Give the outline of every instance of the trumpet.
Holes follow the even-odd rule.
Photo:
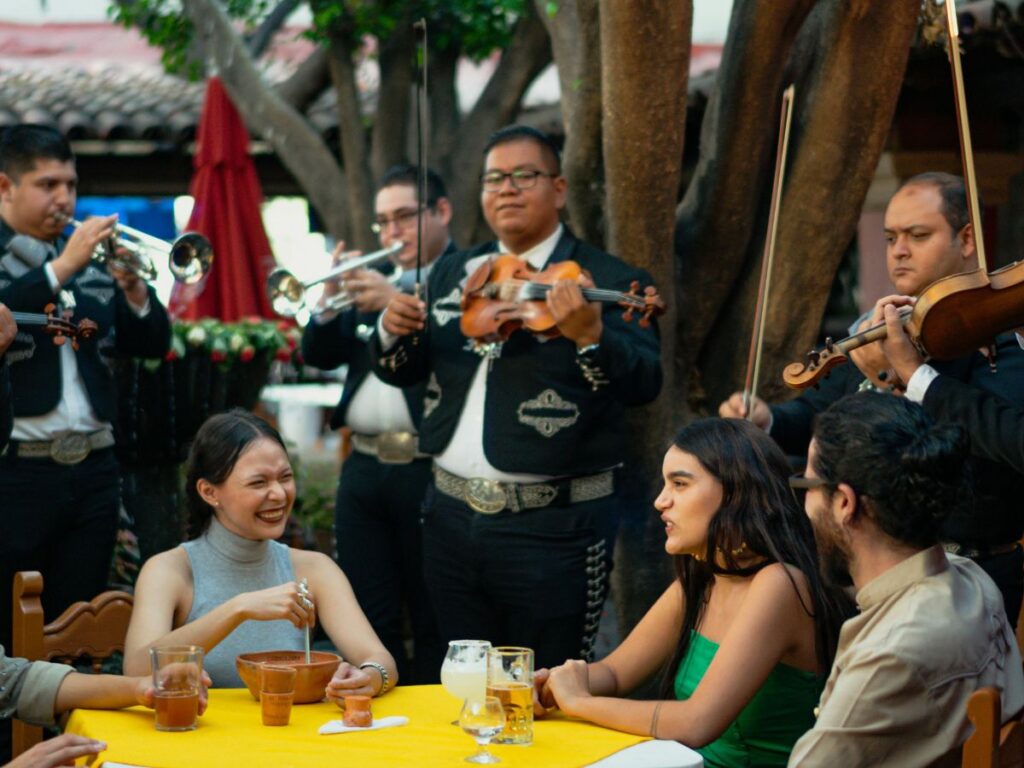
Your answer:
[[[125,225],[118,225],[113,236],[100,246],[93,255],[93,261],[133,273],[146,282],[153,282],[158,274],[153,261],[153,254],[167,258],[170,271],[176,281],[186,285],[193,285],[202,280],[210,270],[214,256],[213,249],[208,239],[199,233],[187,232],[171,243]],[[66,224],[76,228],[83,223],[67,215],[61,214],[58,218]],[[117,253],[120,249],[127,253]]]
[[[267,285],[268,296],[275,312],[283,317],[294,318],[306,305],[306,293],[312,287],[330,280],[336,279],[356,270],[369,268],[385,262],[392,256],[402,250],[404,243],[396,242],[389,247],[352,259],[342,262],[320,277],[304,283],[289,271],[283,268],[276,269],[268,276]],[[339,293],[326,299],[313,311],[313,315],[341,311],[353,305],[356,299],[348,293]],[[394,272],[386,279],[395,286],[401,277],[402,269],[396,265]]]

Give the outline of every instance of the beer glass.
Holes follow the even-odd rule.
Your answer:
[[[196,729],[204,652],[202,647],[191,645],[158,647],[150,649],[155,697],[156,729],[162,731],[185,731]]]
[[[487,678],[486,695],[498,698],[505,710],[506,725],[494,743],[525,745],[532,743],[534,654],[532,649],[520,647],[496,647],[489,650],[487,656]]]

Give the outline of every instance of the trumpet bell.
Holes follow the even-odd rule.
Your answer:
[[[169,268],[176,281],[188,285],[193,285],[201,281],[210,270],[214,256],[212,245],[207,238],[197,233],[185,233],[171,244],[169,250]]]
[[[273,309],[279,316],[291,318],[296,316],[305,304],[305,285],[286,269],[278,268],[271,272],[267,280],[267,292]]]

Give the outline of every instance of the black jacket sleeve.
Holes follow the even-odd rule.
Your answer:
[[[166,354],[170,346],[171,334],[170,321],[166,310],[157,298],[155,290],[152,286],[148,286],[150,311],[142,318],[131,308],[123,292],[118,289],[115,294],[115,317],[116,339],[115,348],[118,355],[148,358],[161,358]]]
[[[310,319],[303,332],[301,347],[303,358],[306,363],[322,370],[330,370],[351,362],[353,356],[359,346],[356,342],[357,311],[352,309],[340,313],[330,320],[319,324],[315,319]]]
[[[924,397],[923,406],[928,414],[937,420],[961,424],[969,434],[973,454],[1007,465],[1024,475],[1024,409],[1012,406],[993,394],[950,377],[941,375],[931,382]]]
[[[13,414],[9,372],[5,358],[0,355],[0,453],[7,446],[13,426]]]

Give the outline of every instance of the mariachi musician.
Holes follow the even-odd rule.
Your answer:
[[[917,296],[938,279],[979,268],[974,230],[968,212],[968,198],[962,178],[943,173],[925,173],[908,179],[891,198],[885,214],[887,272],[898,295]],[[968,513],[951,517],[943,528],[943,541],[948,551],[976,560],[1001,588],[1009,620],[1015,625],[1024,592],[1024,557],[1018,542],[1024,532],[1024,509],[1019,502],[1024,492],[1024,475],[1002,461],[984,457],[974,445],[976,494]],[[850,353],[854,365],[840,365],[816,388],[789,402],[770,405],[754,397],[748,411],[754,423],[766,429],[788,454],[803,455],[809,442],[814,416],[836,400],[869,384],[887,388],[895,382],[907,387],[907,395],[920,402],[917,380],[898,382],[880,342],[874,342]],[[1017,407],[1024,406],[1024,354],[1012,333],[999,334],[992,346],[954,360],[931,362],[934,370],[970,389],[981,390]],[[737,393],[719,406],[720,416],[746,417],[742,394]],[[891,296],[880,299],[861,329],[884,322],[884,307],[895,300]],[[926,398],[923,403],[934,419],[961,421],[950,411],[931,406]]]
[[[6,354],[11,379],[14,419],[12,438],[0,460],[0,631],[0,643],[10,645],[11,581],[18,570],[40,570],[47,584],[42,598],[46,620],[51,620],[73,602],[91,598],[106,587],[119,518],[120,479],[112,429],[118,403],[112,375],[101,354],[162,357],[170,344],[170,322],[154,291],[135,274],[119,270],[115,276],[91,262],[96,249],[115,235],[115,216],[88,218],[68,239],[61,235],[75,208],[77,175],[70,146],[60,133],[44,126],[20,125],[7,129],[0,140],[0,300],[14,311],[38,313],[51,303],[73,318],[89,317],[98,327],[95,337],[75,351],[69,343],[57,346],[37,328],[24,326]]]
[[[334,510],[338,560],[375,632],[396,660],[401,681],[413,684],[436,683],[445,651],[424,585],[419,510],[430,476],[430,458],[416,447],[416,428],[423,414],[423,383],[402,389],[386,384],[373,373],[368,341],[381,311],[400,288],[378,270],[358,269],[346,274],[342,290],[352,306],[342,311],[316,311],[303,333],[302,350],[305,362],[325,370],[348,364],[344,392],[330,420],[331,428],[349,427],[353,451],[343,464]],[[426,170],[426,199],[422,207],[418,201],[418,167],[402,163],[385,172],[375,199],[376,230],[383,248],[402,245],[394,260],[402,271],[399,282],[414,278],[418,250],[423,258],[421,274],[427,274],[435,260],[456,250],[449,233],[452,210],[442,178],[434,171]],[[411,621],[413,653],[410,661],[403,630],[406,609]],[[326,286],[323,301],[339,296],[334,285]],[[421,212],[423,231],[421,252],[417,245]]]
[[[567,658],[590,658],[607,586],[621,502],[616,468],[624,461],[624,407],[652,402],[660,390],[662,376],[657,329],[623,321],[621,308],[588,302],[576,281],[556,281],[545,303],[554,321],[557,337],[542,337],[520,330],[499,345],[473,343],[460,329],[462,295],[467,280],[496,250],[512,254],[534,269],[572,260],[588,271],[599,288],[623,290],[634,281],[650,286],[649,275],[575,238],[559,221],[568,183],[560,171],[558,150],[543,132],[513,125],[495,133],[486,145],[481,200],[484,216],[499,240],[441,260],[430,273],[426,302],[408,295],[394,297],[383,314],[374,343],[378,376],[397,385],[428,382],[419,448],[434,455],[434,479],[423,506],[424,557],[427,581],[443,638],[471,637],[534,648],[538,667],[561,663]]]

